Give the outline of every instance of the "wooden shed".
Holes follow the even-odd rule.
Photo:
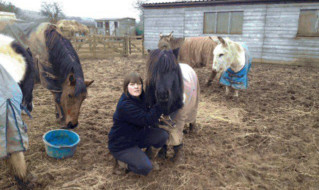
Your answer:
[[[126,17],[128,18],[110,18],[98,19],[94,20],[96,21],[97,32],[100,34],[106,35],[109,36],[120,36],[131,35],[135,35],[135,18],[130,18]]]
[[[315,0],[310,1],[294,0],[201,0],[199,1],[182,1],[159,3],[151,3],[143,4],[145,48],[150,49],[157,48],[157,44],[159,39],[159,33],[167,34],[174,30],[173,36],[178,37],[211,36],[217,36],[228,37],[234,41],[245,42],[248,46],[254,58],[253,62],[311,65],[319,66],[319,1]]]

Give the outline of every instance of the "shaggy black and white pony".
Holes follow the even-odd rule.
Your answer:
[[[147,105],[151,106],[158,102],[160,103],[164,112],[164,115],[169,115],[176,124],[174,128],[164,128],[169,131],[170,135],[167,145],[172,145],[175,152],[173,159],[174,161],[182,159],[182,154],[181,150],[182,146],[183,133],[184,125],[190,123],[191,128],[195,127],[200,88],[198,79],[196,73],[189,65],[180,63],[179,65],[172,50],[163,50],[157,49],[150,52],[147,64],[146,89],[145,88]]]
[[[23,48],[20,44],[16,42],[13,38],[0,34],[0,64],[2,69],[1,76],[3,80],[9,75],[11,80],[15,80],[9,85],[13,88],[19,83],[23,97],[21,102],[26,105],[30,112],[32,109],[32,93],[34,85],[34,74],[32,58],[29,52]],[[26,180],[27,169],[23,151],[27,149],[28,140],[24,124],[21,120],[21,113],[15,111],[14,116],[15,114],[16,121],[6,120],[1,117],[0,123],[1,127],[7,127],[0,130],[0,143],[5,143],[0,145],[0,159],[3,155],[7,159],[19,184],[23,184]],[[11,93],[6,84],[0,84],[3,85],[0,90],[5,90],[5,92],[1,92],[0,94],[6,96],[1,99],[8,98],[5,94]],[[10,96],[15,97],[14,93]],[[7,110],[7,114],[10,114],[9,111]],[[0,110],[5,112],[6,110]],[[1,107],[5,108],[5,106]]]
[[[34,66],[32,58],[32,55],[30,51],[25,49],[18,43],[12,38],[4,35],[0,34],[1,46],[0,53],[1,51],[1,64],[11,75],[14,79],[19,85],[22,91],[23,95],[23,104],[30,113],[33,108],[32,100],[34,99],[32,94],[34,86],[34,79],[35,75]]]

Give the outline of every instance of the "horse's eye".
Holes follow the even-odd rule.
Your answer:
[[[70,94],[67,95],[69,96],[67,97],[72,98],[72,95]]]
[[[224,56],[224,54],[219,54],[219,58],[220,57]]]

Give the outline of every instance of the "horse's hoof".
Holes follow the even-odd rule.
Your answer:
[[[183,148],[183,144],[179,144],[181,145],[175,146],[173,147],[174,151],[174,156],[170,159],[173,163],[177,164],[181,164],[185,163],[184,152]]]
[[[18,190],[31,190],[35,188],[35,186],[33,182],[31,182],[35,180],[31,179],[21,180],[20,178],[16,177],[15,178],[15,179],[17,183]]]
[[[164,145],[159,152],[157,156],[158,157],[162,159],[166,159],[167,157],[167,145]]]
[[[211,82],[210,80],[206,82],[206,87],[210,87],[212,84],[212,80]]]
[[[195,123],[194,124],[190,123],[189,129],[190,133],[194,133],[194,134],[198,133],[198,129],[199,125]]]
[[[145,153],[150,160],[154,159],[154,152],[152,151],[152,147],[148,147],[145,152]]]
[[[156,171],[160,170],[160,168],[159,164],[155,161],[152,162],[153,168],[153,170]]]

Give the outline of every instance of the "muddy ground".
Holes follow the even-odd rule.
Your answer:
[[[123,76],[130,71],[139,71],[143,76],[145,69],[145,59],[139,56],[126,58],[112,58],[105,60],[83,60],[82,64],[86,79],[94,79],[95,81],[89,90],[88,98],[83,103],[79,120],[80,124],[74,131],[80,135],[81,140],[74,157],[63,160],[58,160],[48,157],[45,152],[42,136],[45,132],[61,127],[56,123],[52,96],[47,90],[38,85],[34,92],[34,103],[33,120],[23,117],[29,128],[30,149],[25,153],[29,171],[33,177],[35,189],[187,189],[191,190],[196,189],[318,189],[319,183],[319,68],[276,65],[254,64],[249,75],[250,85],[248,91],[240,91],[238,99],[229,99],[224,96],[225,89],[220,87],[215,80],[210,88],[204,84],[210,68],[202,68],[196,69],[201,83],[201,96],[197,119],[199,126],[197,134],[186,134],[184,139],[186,164],[175,165],[168,160],[159,160],[160,170],[151,172],[146,178],[131,173],[118,175],[112,173],[113,163],[107,148],[107,135],[112,125],[112,116],[121,93]],[[0,189],[16,189],[16,184],[3,161],[0,161]]]

